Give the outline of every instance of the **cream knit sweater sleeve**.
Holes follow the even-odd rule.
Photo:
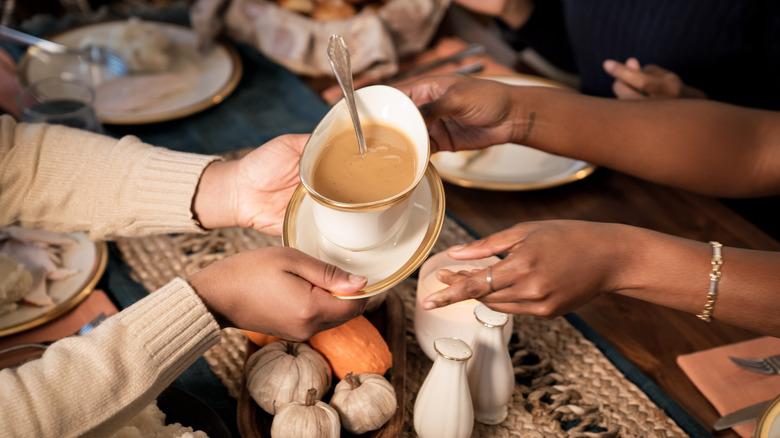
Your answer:
[[[22,226],[60,231],[87,231],[92,239],[109,239],[114,237],[202,231],[192,217],[191,204],[199,178],[204,168],[219,157],[184,153],[151,146],[131,135],[118,139],[61,126],[18,124],[8,115],[0,117],[0,226],[15,223]]]
[[[84,336],[67,338],[52,345],[41,358],[14,369],[3,369],[0,373],[0,428],[3,437],[108,437],[158,396],[160,392],[219,339],[219,327],[198,297],[184,280],[177,279],[114,316]]]
[[[219,339],[219,326],[192,288],[183,279],[175,279],[169,284],[111,318],[85,336],[68,338],[53,344],[41,358],[14,369],[0,370],[0,434],[4,437],[105,437],[126,423]],[[13,224],[59,231],[87,231],[92,239],[163,233],[203,231],[192,218],[191,204],[200,176],[207,165],[218,158],[177,152],[151,146],[132,136],[116,139],[59,126],[17,124],[10,116],[0,116],[0,226]]]

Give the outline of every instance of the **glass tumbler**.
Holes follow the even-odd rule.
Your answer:
[[[22,89],[18,97],[18,103],[20,111],[20,121],[30,123],[41,123],[58,124],[95,132],[102,132],[102,126],[94,110],[95,90],[88,84],[78,79],[54,78],[43,79],[33,83]]]

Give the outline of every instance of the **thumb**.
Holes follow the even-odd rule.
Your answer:
[[[350,273],[334,265],[326,263],[301,252],[301,256],[291,272],[307,281],[315,286],[330,292],[331,291],[344,294],[352,294],[361,290],[367,283],[367,278],[362,276]]]

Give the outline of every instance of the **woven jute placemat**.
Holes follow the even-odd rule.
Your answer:
[[[502,424],[490,426],[475,423],[473,437],[683,437],[687,435],[673,420],[620,372],[598,349],[564,318],[545,320],[527,316],[514,316],[514,335],[510,344],[517,380],[507,419]],[[117,245],[136,280],[150,291],[156,290],[176,276],[185,277],[214,261],[245,250],[281,244],[281,240],[248,229],[230,228],[213,231],[207,234],[165,235],[119,240]],[[406,319],[406,410],[403,436],[415,436],[412,418],[415,397],[432,364],[420,348],[414,335],[414,315],[416,280],[413,275],[393,288],[404,302]],[[220,343],[206,353],[205,358],[234,398],[239,394],[247,341],[239,330],[225,329]],[[445,218],[443,229],[431,253],[440,252],[452,245],[474,240],[465,230],[450,218]]]
[[[490,426],[475,422],[472,437],[574,438],[641,437],[684,437],[688,436],[673,420],[606,358],[600,350],[562,316],[546,321],[530,316],[514,315],[514,335],[509,346],[517,382],[506,419],[502,424]],[[202,234],[164,235],[118,240],[117,245],[134,278],[149,291],[155,291],[177,276],[184,278],[215,261],[249,249],[282,245],[281,239],[243,228],[225,228]],[[392,288],[404,302],[406,322],[406,358],[405,417],[402,437],[415,437],[412,418],[415,398],[432,365],[415,338],[413,321],[417,280],[414,275]],[[220,342],[204,355],[212,370],[226,386],[230,395],[238,398],[248,341],[239,329],[224,329]],[[472,241],[473,237],[454,220],[446,216],[440,235],[431,252],[435,254],[455,245]],[[227,159],[240,158],[248,149],[225,155]]]

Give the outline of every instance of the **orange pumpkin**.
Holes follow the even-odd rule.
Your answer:
[[[281,338],[270,335],[265,334],[242,329],[241,331],[246,335],[248,339],[258,346],[262,347],[273,342],[282,340]]]
[[[318,333],[309,339],[308,343],[323,355],[329,363],[336,377],[342,380],[348,373],[359,374],[369,373],[383,375],[392,365],[392,355],[386,342],[377,329],[368,319],[361,315],[340,326]]]

